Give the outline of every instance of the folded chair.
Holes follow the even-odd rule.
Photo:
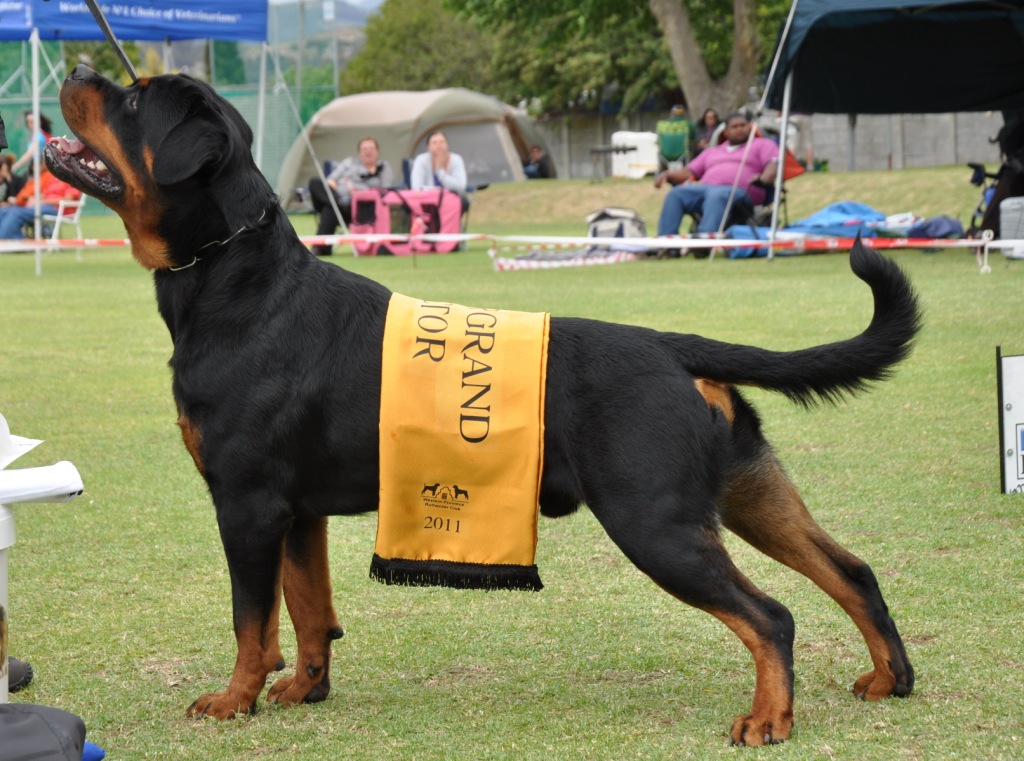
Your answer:
[[[460,232],[464,232],[468,229],[469,213],[473,201],[477,192],[484,190],[489,187],[489,183],[483,183],[475,186],[471,185],[467,185],[465,193],[460,196],[463,201],[463,208]],[[411,171],[413,159],[407,157],[402,159],[403,189],[411,189]]]

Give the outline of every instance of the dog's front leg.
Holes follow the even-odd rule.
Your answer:
[[[342,632],[333,605],[328,556],[328,519],[323,517],[297,519],[288,534],[285,546],[283,585],[285,600],[296,634],[298,653],[295,675],[279,679],[271,688],[267,698],[269,702],[284,704],[322,701],[328,696],[330,689],[329,673],[332,641],[341,638]]]
[[[209,717],[224,719],[255,712],[257,700],[269,673],[285,667],[279,641],[279,616],[283,546],[289,523],[284,510],[274,510],[266,499],[260,502],[230,500],[226,504],[215,497],[218,509],[218,523],[228,563],[231,582],[234,629],[237,643],[237,657],[233,674],[226,690],[201,696],[188,709],[188,715],[196,718]],[[263,504],[258,517],[246,510],[246,504]]]

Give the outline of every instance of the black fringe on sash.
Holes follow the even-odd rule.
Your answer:
[[[440,560],[383,559],[375,553],[371,560],[370,577],[388,585],[435,586],[465,589],[538,591],[543,588],[537,566],[462,563]]]

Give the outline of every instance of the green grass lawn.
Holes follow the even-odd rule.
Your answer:
[[[862,704],[847,690],[870,663],[854,624],[813,585],[729,536],[736,562],[757,584],[791,608],[796,620],[796,728],[792,740],[776,748],[740,751],[727,746],[731,717],[750,709],[753,664],[744,647],[718,621],[667,596],[624,559],[588,513],[541,523],[538,562],[546,588],[538,594],[385,587],[368,579],[376,516],[334,519],[330,529],[333,584],[345,637],[335,645],[331,697],[322,704],[283,710],[264,706],[255,717],[220,723],[185,719],[185,709],[200,693],[223,688],[235,662],[228,578],[208,494],[179,438],[167,364],[172,345],[155,307],[151,277],[119,249],[46,255],[38,278],[30,255],[0,255],[0,407],[15,433],[48,440],[14,467],[72,460],[82,473],[87,491],[68,505],[17,505],[17,542],[10,552],[11,649],[37,669],[33,686],[11,698],[77,712],[111,759],[658,759],[766,757],[781,759],[1012,759],[1024,740],[1024,657],[1020,643],[1024,586],[1024,497],[1000,495],[994,348],[1024,354],[1021,324],[1024,265],[993,257],[993,274],[979,276],[973,256],[963,251],[894,251],[921,294],[926,323],[916,350],[892,380],[837,408],[801,410],[776,395],[750,390],[776,449],[815,515],[838,540],[873,566],[917,672],[917,688],[906,700]],[[839,254],[759,260],[668,260],[539,272],[495,273],[481,243],[462,254],[408,258],[334,258],[334,262],[413,296],[635,323],[785,350],[844,338],[862,330],[871,315],[871,295]],[[644,183],[570,181],[495,186],[478,195],[470,221],[475,232],[583,234],[587,212],[611,204],[638,208],[652,224],[660,198]],[[799,217],[835,200],[860,200],[888,213],[968,215],[978,196],[959,167],[891,173],[809,175],[791,185],[791,216]],[[122,237],[117,218],[92,217],[84,222],[89,237]],[[294,637],[285,622],[281,644],[292,662]],[[297,217],[296,228],[311,234],[312,218]]]

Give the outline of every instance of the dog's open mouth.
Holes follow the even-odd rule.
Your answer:
[[[46,147],[45,152],[47,165],[54,175],[82,191],[97,198],[113,200],[120,196],[123,190],[123,182],[91,148],[77,138],[52,137]]]

